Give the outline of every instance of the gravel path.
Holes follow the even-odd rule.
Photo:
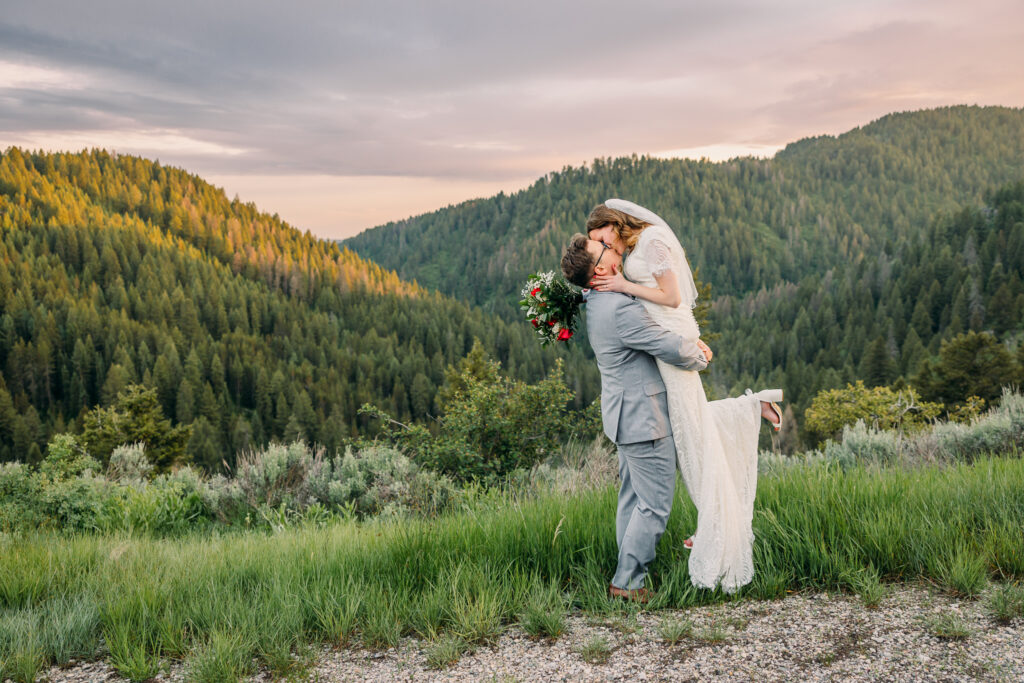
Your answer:
[[[1024,618],[1000,625],[989,616],[984,600],[957,600],[921,587],[894,588],[875,609],[866,609],[854,595],[806,594],[768,602],[745,601],[713,606],[607,618],[569,616],[567,633],[553,642],[534,640],[512,627],[492,646],[480,647],[443,670],[428,668],[424,642],[405,638],[398,648],[382,652],[324,647],[314,665],[293,680],[330,681],[662,681],[799,681],[1024,681]],[[47,672],[51,681],[119,680],[104,662],[92,662]],[[692,621],[693,634],[668,645],[659,634],[666,622]],[[181,663],[155,680],[172,681],[187,680]],[[275,681],[265,672],[252,680]],[[606,651],[595,643],[604,642]]]

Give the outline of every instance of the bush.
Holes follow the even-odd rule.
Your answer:
[[[969,424],[949,422],[935,424],[931,428],[908,434],[869,427],[862,422],[843,429],[841,442],[827,441],[821,450],[804,454],[800,460],[822,458],[839,463],[844,468],[860,463],[890,464],[899,461],[915,464],[926,462],[970,462],[982,455],[999,452],[1012,452],[1024,445],[1024,396],[1006,388],[998,406]],[[765,462],[775,463],[776,458],[769,456]]]
[[[161,535],[184,533],[212,519],[213,515],[202,494],[203,483],[192,468],[184,468],[177,473],[161,475],[148,483],[133,479],[128,485],[113,486],[103,502],[103,510],[98,525],[107,531],[122,530],[134,533]]]
[[[846,428],[862,422],[875,429],[895,429],[903,431],[914,431],[920,429],[937,416],[943,408],[940,404],[923,401],[915,390],[909,387],[898,391],[883,386],[867,388],[861,380],[843,389],[826,390],[815,396],[805,414],[805,427],[809,435],[818,442],[835,438]]]
[[[900,454],[903,440],[898,433],[866,427],[863,421],[859,421],[852,427],[843,427],[841,442],[827,441],[824,447],[824,452],[827,459],[835,461],[845,468],[851,467],[857,463],[891,464],[897,460]]]
[[[94,477],[91,472],[85,475],[63,480],[53,481],[44,480],[41,489],[40,505],[46,520],[44,524],[66,530],[85,531],[99,531],[105,500],[108,495],[109,484],[105,479]]]
[[[107,481],[93,476],[100,464],[85,453],[71,434],[61,434],[54,437],[48,446],[47,455],[35,472],[30,466],[19,463],[0,464],[0,529],[7,531],[45,527],[65,528],[72,530],[96,530],[106,493]]]
[[[61,481],[80,476],[88,472],[99,472],[100,464],[86,452],[85,448],[79,444],[75,436],[68,434],[57,434],[52,438],[47,447],[47,455],[39,465],[39,474],[51,481]]]
[[[421,469],[398,450],[385,446],[370,446],[356,453],[349,449],[341,456],[334,457],[329,466],[321,469],[310,478],[310,485],[316,499],[326,505],[351,509],[361,516],[412,511],[433,515],[446,508],[454,497],[455,489],[451,481],[439,474]]]
[[[61,435],[51,443],[50,453],[38,472],[23,463],[0,463],[0,531],[49,526],[66,530],[100,530],[162,535],[177,534],[217,520],[231,524],[246,520],[278,526],[296,523],[322,524],[338,516],[362,516],[406,514],[435,515],[449,508],[458,493],[454,483],[444,475],[421,468],[392,446],[371,446],[328,458],[322,448],[311,449],[303,443],[275,444],[240,456],[234,478],[220,475],[209,481],[198,471],[188,466],[146,480],[153,467],[142,444],[118,447],[112,453],[105,478],[93,475],[99,464],[85,454],[70,435]]]
[[[117,447],[113,450],[108,463],[106,477],[111,481],[140,484],[149,479],[151,473],[154,468],[147,458],[145,451],[145,443],[137,442],[133,444],[125,444]]]
[[[236,522],[246,517],[255,518],[266,517],[268,511],[289,511],[296,514],[314,505],[322,505],[330,511],[367,516],[384,513],[395,514],[405,513],[436,514],[449,506],[455,495],[455,486],[447,477],[422,469],[395,448],[383,446],[367,446],[357,453],[348,448],[342,456],[326,457],[322,448],[311,449],[302,442],[287,444],[271,444],[262,450],[251,452],[239,458],[235,478],[217,476],[200,493],[207,508],[222,521]]]
[[[40,505],[40,480],[28,465],[18,462],[0,463],[0,531],[9,532],[21,528],[31,528],[43,525],[45,517]]]
[[[446,376],[447,384],[440,394],[443,412],[436,435],[422,425],[403,425],[372,405],[364,405],[359,413],[380,419],[384,438],[412,455],[417,463],[456,479],[496,483],[517,470],[527,470],[558,451],[562,442],[573,429],[575,423],[590,425],[592,421],[574,420],[567,407],[574,394],[565,385],[560,359],[549,376],[536,384],[527,384],[499,375],[497,362],[484,360],[481,349],[475,346],[473,352],[461,362],[459,369],[449,368]]]

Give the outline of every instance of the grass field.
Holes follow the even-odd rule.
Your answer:
[[[493,640],[508,624],[518,622],[542,635],[561,626],[560,615],[573,607],[598,614],[626,608],[609,602],[605,592],[616,561],[614,530],[615,490],[608,487],[569,497],[552,493],[523,500],[491,495],[459,512],[435,519],[393,519],[288,529],[272,534],[248,532],[167,539],[38,533],[0,536],[0,678],[30,681],[45,665],[104,655],[125,676],[141,681],[155,674],[163,659],[183,657],[194,680],[230,680],[253,672],[253,657],[281,675],[296,665],[293,655],[318,642],[388,647],[409,633],[434,641],[439,664],[456,657],[462,648]],[[888,582],[924,580],[963,597],[977,596],[990,579],[1024,579],[1024,460],[1015,452],[966,464],[909,468],[857,466],[846,470],[822,462],[779,469],[760,479],[755,510],[755,581],[734,597],[695,589],[690,585],[682,543],[694,526],[696,514],[679,485],[675,508],[651,572],[656,598],[647,608],[678,607],[744,597],[773,598],[808,588],[847,589],[872,602]]]

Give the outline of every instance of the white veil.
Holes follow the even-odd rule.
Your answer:
[[[609,208],[617,210],[650,224],[664,227],[674,234],[669,225],[659,216],[652,211],[627,200],[612,198],[603,203]],[[679,245],[681,263],[679,267],[680,271],[678,275],[682,302],[692,308],[696,305],[698,294],[692,274],[681,245]]]

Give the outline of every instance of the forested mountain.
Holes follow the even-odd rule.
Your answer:
[[[1020,178],[1024,164],[1024,109],[953,107],[890,115],[837,137],[823,136],[792,143],[770,160],[739,158],[722,163],[643,157],[597,160],[589,167],[563,169],[512,195],[501,194],[369,230],[346,241],[347,247],[407,279],[509,316],[514,310],[519,285],[532,270],[555,268],[569,235],[580,229],[590,208],[610,197],[625,197],[653,209],[675,228],[691,262],[719,295],[740,295],[814,274],[823,275],[830,267],[863,258],[905,238],[918,236],[935,214],[982,201],[985,191]]]
[[[721,333],[708,383],[719,396],[750,386],[783,386],[796,420],[816,392],[864,377],[874,384],[913,379],[923,359],[935,355],[941,341],[965,330],[990,330],[1012,349],[1018,346],[1024,308],[1024,110],[957,107],[887,117],[844,135],[799,141],[769,160],[737,159],[724,163],[627,158],[551,174],[520,193],[473,202],[369,231],[340,246],[302,233],[180,170],[144,160],[97,151],[78,154],[33,154],[10,148],[0,158],[0,459],[37,460],[52,433],[76,429],[87,408],[111,403],[121,389],[137,382],[156,388],[163,411],[177,425],[190,425],[189,456],[211,471],[243,449],[276,438],[303,437],[335,448],[365,425],[355,411],[372,401],[399,419],[426,420],[433,413],[446,367],[468,353],[476,336],[513,377],[537,381],[561,355],[579,407],[595,397],[599,379],[582,334],[572,349],[542,350],[515,308],[527,273],[556,268],[563,246],[594,204],[616,194],[647,204],[672,223],[715,297],[708,331]]]
[[[938,352],[941,342],[969,330],[990,332],[1024,357],[1020,339],[1024,319],[1024,181],[991,192],[985,203],[936,217],[913,236],[887,242],[871,254],[793,283],[783,283],[742,297],[720,296],[713,306],[712,320],[721,333],[716,377],[732,389],[767,384],[784,386],[800,408],[818,391],[862,379],[870,386],[890,384],[901,377],[914,384],[923,361]]]
[[[558,352],[539,348],[526,326],[506,322],[413,284],[335,244],[298,231],[185,172],[145,160],[98,151],[76,154],[30,154],[12,147],[0,157],[0,460],[38,458],[50,435],[69,428],[90,406],[110,404],[122,388],[136,382],[157,388],[164,412],[177,424],[193,425],[188,454],[211,470],[242,449],[276,438],[306,437],[334,448],[359,428],[356,412],[363,402],[373,402],[397,417],[424,419],[434,412],[434,400],[447,366],[468,353],[476,336],[513,377],[536,380],[552,367]],[[577,383],[596,386],[596,371],[579,350],[563,354]]]
[[[1024,109],[952,107],[891,115],[837,137],[823,136],[792,143],[770,160],[740,158],[721,163],[636,157],[595,161],[591,166],[553,172],[522,192],[475,201],[370,230],[344,242],[359,253],[427,287],[434,287],[513,320],[519,284],[531,270],[555,268],[570,233],[580,230],[591,207],[613,195],[634,200],[660,213],[675,229],[702,279],[713,286],[714,303],[708,331],[722,333],[708,381],[716,395],[732,394],[748,386],[783,386],[797,419],[816,392],[872,375],[872,383],[913,380],[921,360],[935,354],[941,341],[965,330],[991,330],[1014,348],[1024,315],[1024,228],[1021,216],[1024,170]]]

